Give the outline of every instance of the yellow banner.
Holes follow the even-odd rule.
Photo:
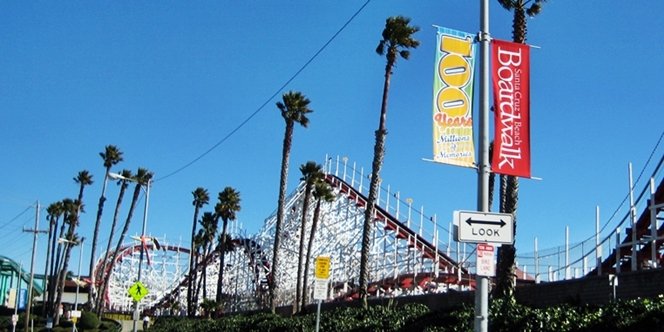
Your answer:
[[[433,108],[433,149],[434,161],[449,164],[467,167],[475,167],[475,158],[473,136],[472,104],[473,96],[475,57],[476,49],[474,41],[474,36],[467,33],[445,28],[438,28],[436,57],[433,90],[434,95]]]

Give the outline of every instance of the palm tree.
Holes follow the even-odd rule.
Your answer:
[[[63,220],[68,226],[67,232],[64,238],[69,243],[73,243],[78,241],[78,237],[75,232],[79,221],[79,213],[82,209],[82,203],[78,200],[65,200],[66,202],[63,201],[65,212]],[[62,260],[62,266],[59,270],[57,281],[57,288],[55,304],[55,308],[59,308],[62,302],[62,298],[64,291],[64,286],[66,278],[66,274],[71,256],[72,245],[65,245],[64,248]],[[55,316],[54,325],[59,324],[60,315],[59,311],[52,314]]]
[[[128,213],[120,236],[115,249],[112,253],[111,259],[108,261],[112,264],[116,261],[117,255],[120,250],[125,237],[131,223],[131,222],[141,190],[141,186],[147,186],[153,177],[153,173],[143,168],[138,168],[136,175],[130,180],[136,182],[133,193]],[[108,274],[103,280],[102,289],[104,292],[108,287],[108,283],[110,279]],[[109,275],[113,268],[113,265],[107,269],[109,269]]]
[[[211,254],[212,254],[213,250],[212,250],[218,227],[218,221],[214,214],[206,211],[201,219],[201,225],[203,244],[203,272],[202,276],[203,280],[203,298],[207,300],[207,268]]]
[[[289,158],[292,142],[295,122],[306,128],[309,122],[307,114],[313,112],[309,107],[310,100],[299,92],[290,91],[282,96],[282,102],[277,102],[276,105],[280,111],[286,125],[283,143],[282,158],[280,177],[280,184],[278,201],[277,218],[275,229],[275,234],[271,271],[272,280],[269,284],[269,288],[270,304],[272,313],[276,312],[275,294],[278,287],[277,273],[279,260],[278,251],[280,243],[284,214],[287,185],[287,180],[289,164]]]
[[[198,300],[200,292],[202,278],[198,279],[197,273],[199,265],[204,263],[204,252],[205,244],[204,233],[203,229],[199,229],[199,230],[195,237],[194,242],[196,250],[195,252],[196,258],[196,266],[194,270],[194,282],[196,285],[192,299],[192,309],[195,313],[198,306]],[[202,217],[205,218],[205,215]]]
[[[321,175],[315,183],[314,188],[313,195],[316,202],[316,206],[314,212],[310,235],[308,241],[306,257],[304,264],[305,268],[304,273],[303,292],[301,308],[304,308],[307,303],[307,291],[306,291],[308,283],[309,270],[314,239],[319,221],[322,202],[332,202],[335,198],[332,188],[328,182],[323,179],[324,174],[321,171]]]
[[[541,12],[542,6],[546,0],[497,0],[504,9],[513,12],[513,41],[517,43],[525,43],[527,35],[527,26],[526,15],[533,17],[537,15]],[[512,245],[503,245],[498,250],[497,279],[494,294],[499,297],[512,298],[514,293],[514,285],[516,248]],[[501,212],[513,214],[513,231],[516,236],[516,214],[518,202],[518,192],[519,182],[517,177],[513,176],[501,176]]]
[[[303,174],[300,180],[305,182],[305,187],[302,211],[302,216],[300,228],[300,235],[298,255],[296,297],[294,307],[296,312],[300,311],[299,305],[301,300],[302,278],[302,265],[304,257],[304,248],[306,229],[308,208],[311,195],[315,183],[323,177],[322,166],[312,161],[308,161],[307,163],[300,166],[300,172]]]
[[[198,187],[192,192],[193,198],[194,213],[192,227],[191,240],[190,259],[188,280],[187,299],[187,313],[189,317],[194,317],[194,306],[192,305],[193,297],[194,273],[195,261],[194,257],[195,247],[196,226],[198,222],[198,216],[201,208],[209,203],[209,194],[206,188]]]
[[[225,253],[228,245],[227,234],[227,226],[229,221],[234,221],[236,218],[236,213],[241,210],[240,201],[240,193],[231,187],[226,187],[218,196],[218,202],[215,207],[215,212],[216,218],[221,218],[223,222],[222,229],[220,236],[220,246],[219,251],[220,259],[219,274],[217,283],[216,302],[221,305],[222,293],[222,287],[224,272]]]
[[[109,264],[108,260],[111,246],[115,233],[120,209],[123,201],[126,190],[128,188],[130,180],[133,176],[130,170],[125,169],[120,173],[122,178],[116,182],[120,187],[120,189],[116,203],[109,235],[105,252],[100,271],[101,275],[99,276],[102,281],[106,278],[106,269],[109,268],[108,264]],[[98,301],[93,307],[99,315],[103,309],[103,305],[105,289],[99,289],[99,296],[95,299],[90,299]],[[92,271],[89,273],[96,278],[98,276]]]
[[[79,190],[77,199],[73,201],[69,200],[63,201],[63,207],[67,215],[65,219],[69,226],[65,238],[70,241],[70,243],[76,242],[77,236],[76,232],[80,219],[80,213],[83,212],[83,197],[85,187],[90,185],[93,183],[92,176],[86,169],[78,173],[76,177],[73,178],[74,182],[79,185]],[[58,308],[62,299],[62,294],[64,291],[64,285],[66,277],[65,272],[66,274],[70,259],[73,245],[65,245],[65,249],[63,255],[63,264],[62,269],[58,274],[58,283],[56,286],[58,287],[56,303],[56,308]],[[56,315],[56,324],[59,320],[59,316]],[[65,224],[63,221],[63,227]]]
[[[92,184],[93,182],[92,178],[93,176],[86,170],[82,170],[84,171],[80,171],[74,179],[75,183],[79,184],[79,191],[78,200],[82,202],[84,187]]]
[[[103,164],[105,168],[105,174],[101,194],[99,200],[95,224],[93,234],[90,260],[89,267],[91,281],[90,294],[90,303],[95,304],[96,296],[96,287],[94,271],[94,265],[96,253],[96,249],[100,225],[104,206],[106,200],[105,193],[111,167],[117,164],[123,160],[122,153],[115,145],[106,145],[104,152],[98,153],[103,160]]]
[[[45,278],[47,284],[45,286],[46,294],[42,295],[45,301],[43,301],[43,312],[48,315],[51,310],[52,299],[54,281],[53,279],[54,269],[55,244],[56,242],[57,228],[60,216],[62,216],[63,212],[62,201],[57,201],[59,202],[51,203],[47,208],[47,219],[49,223],[47,250],[44,275],[49,277]]]
[[[413,34],[419,31],[419,27],[409,26],[410,19],[402,16],[388,17],[382,34],[382,38],[375,51],[380,55],[385,55],[387,61],[385,69],[385,75],[379,125],[375,133],[375,143],[371,178],[362,234],[362,245],[360,265],[360,295],[363,300],[363,306],[367,309],[367,290],[369,273],[368,268],[368,259],[371,236],[371,230],[380,180],[380,174],[385,152],[385,143],[387,132],[386,121],[388,97],[392,70],[396,63],[398,57],[408,60],[410,53],[409,49],[418,47],[420,42],[413,38]]]

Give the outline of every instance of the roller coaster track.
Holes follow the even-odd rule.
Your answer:
[[[455,261],[437,247],[404,224],[380,206],[376,205],[375,208],[374,222],[378,222],[383,224],[384,229],[394,232],[396,238],[407,241],[409,247],[413,248],[419,251],[424,258],[433,259],[441,270],[451,271],[450,275],[458,275],[461,282],[462,275],[468,277],[468,270]],[[367,207],[367,198],[356,189],[340,178],[333,175],[329,174],[324,178],[330,185],[340,190],[341,194],[345,195],[347,199],[355,202],[355,204],[363,208]],[[451,281],[448,277],[447,281]]]
[[[632,232],[636,231],[636,236],[637,242],[635,246],[637,250],[636,253],[637,266],[642,266],[651,259],[652,245],[656,246],[655,250],[657,253],[664,248],[664,223],[656,229],[656,239],[652,239],[651,228],[653,222],[657,223],[658,218],[657,215],[659,211],[664,211],[664,179],[662,179],[654,193],[651,196],[651,201],[642,212],[636,222],[634,227],[627,228],[625,234],[624,238],[618,248],[613,250],[610,255],[604,259],[599,267],[601,274],[616,273],[616,271],[626,271],[630,270],[632,263]],[[588,275],[595,275],[599,274],[596,266]],[[659,263],[656,265],[661,266],[661,255],[658,255]],[[616,266],[617,256],[618,255],[620,263]]]

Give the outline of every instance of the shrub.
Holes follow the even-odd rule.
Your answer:
[[[100,325],[100,321],[96,314],[91,312],[82,312],[82,314],[80,318],[80,322],[78,325],[79,328],[83,330],[88,329],[95,329],[99,327]]]

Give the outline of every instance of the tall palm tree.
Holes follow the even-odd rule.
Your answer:
[[[108,260],[111,246],[115,234],[117,222],[120,210],[127,187],[128,188],[130,180],[133,176],[130,170],[125,169],[119,174],[123,177],[116,183],[121,186],[116,203],[114,213],[105,251],[100,271],[101,275],[99,274],[100,280],[104,280],[106,275],[106,269],[109,268],[108,264],[109,264]],[[99,316],[103,309],[104,294],[106,290],[98,289],[100,295],[95,299],[90,299],[98,301],[93,307]],[[98,276],[92,271],[89,273],[96,278]]]
[[[541,11],[543,3],[547,0],[497,0],[504,9],[513,12],[513,41],[517,43],[525,43],[527,36],[527,24],[526,15],[532,17],[538,15]],[[512,298],[514,293],[514,285],[516,248],[512,245],[503,245],[498,250],[497,279],[494,294],[499,297],[505,297]],[[518,195],[519,181],[517,177],[513,176],[501,176],[501,212],[513,214],[513,231],[516,236],[516,214],[518,202]]]
[[[59,207],[61,211],[62,221],[59,226],[59,230],[56,229],[53,239],[52,264],[55,263],[52,267],[52,274],[53,282],[51,286],[51,290],[49,293],[49,302],[51,305],[51,311],[49,315],[55,318],[56,310],[57,312],[55,303],[59,286],[60,275],[62,263],[63,249],[63,244],[57,239],[65,237],[65,230],[70,218],[70,212],[74,201],[68,198],[66,198],[59,202]],[[57,251],[55,246],[57,243]]]
[[[67,200],[63,206],[67,215],[66,221],[69,226],[65,238],[72,242],[64,247],[63,260],[62,259],[63,265],[62,269],[59,273],[58,286],[56,304],[58,308],[62,299],[62,293],[64,290],[64,284],[73,246],[71,243],[75,242],[77,238],[76,230],[79,224],[80,219],[80,215],[83,211],[83,197],[85,187],[90,185],[93,183],[92,176],[87,170],[82,170],[73,179],[75,183],[79,185],[78,197],[75,201]],[[56,322],[60,321],[59,318],[56,314]]]
[[[314,111],[309,108],[310,100],[305,97],[302,93],[290,91],[286,93],[282,96],[282,101],[276,104],[285,122],[285,131],[283,143],[282,157],[277,215],[277,219],[275,227],[275,234],[271,271],[272,280],[269,284],[269,288],[270,304],[272,313],[276,313],[276,308],[275,297],[278,284],[277,276],[279,261],[278,251],[281,239],[282,226],[283,222],[287,187],[287,180],[289,164],[289,159],[292,143],[294,129],[294,125],[297,123],[306,128],[309,122],[307,115]]]
[[[98,153],[103,160],[103,164],[105,169],[105,174],[101,194],[99,200],[95,224],[93,234],[90,259],[89,268],[91,281],[90,294],[90,303],[95,304],[96,302],[96,285],[94,272],[94,265],[96,254],[96,250],[99,231],[104,205],[106,200],[105,193],[111,167],[117,164],[123,160],[122,153],[115,145],[107,145],[104,150],[104,152]]]
[[[194,242],[196,250],[195,252],[196,258],[196,266],[194,270],[194,282],[196,285],[192,299],[193,305],[192,303],[194,313],[196,312],[198,305],[198,300],[200,292],[202,277],[198,280],[197,272],[199,269],[198,267],[202,264],[204,264],[204,258],[205,238],[203,229],[199,229],[195,237]],[[205,219],[205,213],[203,217]],[[204,271],[202,274],[204,275]]]
[[[198,216],[201,208],[209,203],[209,194],[206,188],[198,187],[192,192],[193,198],[192,204],[194,207],[194,213],[192,226],[189,271],[188,279],[187,298],[187,313],[189,317],[194,317],[194,306],[192,305],[193,297],[193,291],[195,270],[195,259],[194,255],[195,249],[195,244],[196,226],[198,222]]]
[[[141,187],[147,186],[153,177],[153,173],[144,168],[138,168],[135,176],[130,180],[136,182],[134,189],[128,213],[124,223],[124,225],[115,249],[112,253],[111,259],[108,262],[115,262],[119,251],[125,238],[132,220],[133,215],[141,192]],[[104,291],[108,288],[108,284],[110,279],[108,273],[103,280],[102,291]],[[109,275],[113,267],[111,266],[108,271]]]
[[[300,172],[303,174],[300,180],[305,182],[305,187],[302,211],[302,216],[300,228],[300,234],[298,256],[296,292],[296,297],[294,307],[296,312],[300,311],[299,305],[301,300],[302,278],[302,267],[304,256],[304,247],[306,231],[308,208],[312,191],[316,182],[320,180],[323,176],[322,170],[322,166],[312,161],[310,161],[300,166]]]
[[[55,245],[56,241],[57,229],[59,219],[63,212],[62,201],[57,201],[59,202],[51,203],[47,208],[47,219],[49,222],[48,238],[47,247],[47,252],[45,266],[45,276],[46,284],[44,288],[46,292],[43,296],[44,299],[43,304],[43,312],[48,315],[51,310],[52,298],[54,279],[53,281],[54,267]]]
[[[360,295],[363,300],[363,306],[367,309],[367,290],[369,273],[368,268],[368,260],[371,236],[371,230],[380,180],[380,172],[382,167],[385,151],[385,144],[387,132],[386,122],[388,97],[392,71],[399,56],[407,61],[410,54],[409,48],[418,48],[420,42],[413,38],[413,34],[419,31],[418,27],[409,25],[410,19],[402,16],[388,17],[382,34],[382,38],[375,51],[381,56],[385,55],[386,59],[385,74],[381,109],[378,129],[375,132],[375,142],[371,178],[362,234],[362,245],[360,265]]]
[[[313,195],[316,202],[310,234],[308,241],[306,256],[304,263],[304,277],[301,308],[305,307],[307,303],[307,291],[306,291],[308,283],[309,270],[314,239],[316,232],[320,216],[322,202],[332,202],[335,198],[332,188],[328,182],[323,179],[324,175],[321,171],[321,175],[315,183],[314,188]]]
[[[210,257],[213,252],[214,241],[217,233],[218,225],[218,221],[214,214],[210,212],[205,212],[202,217],[200,222],[201,226],[203,243],[203,276],[202,274],[203,282],[203,298],[207,300],[207,269]]]
[[[78,199],[81,203],[82,202],[84,189],[86,185],[87,186],[91,185],[93,182],[92,178],[94,177],[86,170],[81,170],[74,179],[75,183],[79,184],[79,190]]]
[[[218,194],[218,202],[215,207],[215,214],[217,218],[221,218],[223,222],[220,238],[220,246],[219,251],[220,259],[219,274],[217,284],[216,300],[217,304],[221,304],[222,296],[222,287],[225,264],[225,253],[228,245],[227,232],[227,228],[228,222],[236,220],[236,213],[241,210],[240,201],[240,193],[232,187],[226,187],[223,191]]]
[[[67,234],[63,238],[69,242],[64,247],[62,262],[62,266],[59,270],[57,282],[57,288],[55,304],[55,308],[59,308],[62,302],[62,298],[64,291],[64,287],[73,245],[70,244],[78,241],[78,237],[75,232],[79,221],[79,212],[82,211],[82,202],[78,200],[68,200],[64,205],[66,217],[62,219],[68,224]],[[54,323],[55,325],[59,324],[60,315],[59,312],[54,313],[55,318]]]

